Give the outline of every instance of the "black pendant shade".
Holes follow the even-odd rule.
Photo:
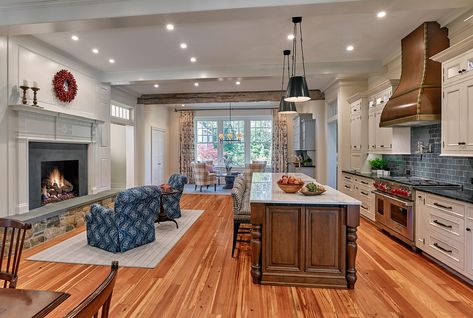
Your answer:
[[[285,100],[285,101],[294,103],[299,102],[303,102],[307,101],[311,99],[309,91],[306,80],[305,76],[294,76],[289,79]]]
[[[297,113],[297,111],[295,103],[291,102],[287,102],[284,98],[285,97],[281,97],[280,101],[279,108],[278,112],[284,114],[290,114]]]

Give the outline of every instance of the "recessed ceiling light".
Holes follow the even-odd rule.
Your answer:
[[[287,36],[288,40],[293,40],[295,36],[293,35],[295,34],[290,34]]]
[[[377,17],[380,18],[382,18],[386,16],[386,12],[385,11],[381,11],[377,13]]]
[[[159,84],[154,84],[154,87],[157,88],[159,87]]]
[[[186,49],[187,48],[187,44],[185,43],[181,43],[180,45],[181,49]]]
[[[92,51],[94,54],[98,54],[99,52],[100,51],[96,48],[93,48]]]
[[[241,84],[240,81],[235,81],[237,82],[234,84],[239,85]]]
[[[71,38],[73,41],[78,41],[79,39],[80,38],[76,35],[72,35]]]
[[[181,104],[182,107],[186,106],[184,105],[186,104]]]
[[[109,62],[110,64],[114,64],[115,62],[115,60],[111,58],[110,60],[109,58]]]
[[[352,45],[348,45],[346,48],[347,51],[353,51],[354,50],[354,46]]]
[[[195,57],[191,57],[190,60],[192,63],[196,62],[196,58]]]
[[[196,81],[194,84],[195,87],[198,87],[199,85],[198,81],[197,83]]]
[[[167,24],[166,27],[166,29],[170,31],[174,30],[174,25],[172,24]]]

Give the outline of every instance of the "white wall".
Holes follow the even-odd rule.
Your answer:
[[[138,185],[151,184],[151,128],[159,128],[166,131],[166,143],[165,147],[167,154],[163,157],[169,158],[170,149],[179,149],[179,144],[170,144],[170,135],[180,134],[178,130],[174,131],[170,131],[170,127],[176,128],[170,124],[170,114],[172,110],[168,107],[163,105],[137,105],[135,109],[136,127],[135,136],[136,148],[135,177],[135,184]],[[170,176],[170,165],[168,160],[165,161],[165,180]]]
[[[126,188],[126,183],[126,142],[126,126],[122,125],[115,124],[111,124],[111,137],[110,141],[111,155],[111,184],[112,188]]]
[[[27,163],[19,162],[28,140],[20,142],[16,135],[16,113],[7,109],[7,105],[21,103],[18,86],[27,81],[30,87],[35,82],[40,89],[38,96],[39,105],[43,106],[45,109],[105,121],[98,128],[96,134],[96,142],[89,145],[89,193],[96,193],[110,188],[110,158],[109,135],[110,116],[109,112],[110,96],[110,87],[98,82],[98,73],[93,69],[78,61],[73,59],[30,36],[0,38],[0,180],[0,216],[11,215],[27,212],[27,202],[20,202],[19,193],[27,193],[27,189],[18,189],[18,182],[27,172]],[[55,97],[52,88],[52,80],[56,72],[61,69],[67,69],[73,73],[78,84],[78,93],[75,100],[68,104],[59,102]],[[28,100],[30,105],[32,97],[29,93]],[[21,201],[25,201],[23,194]]]

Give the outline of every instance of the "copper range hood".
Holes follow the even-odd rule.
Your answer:
[[[402,47],[402,71],[399,85],[385,106],[380,119],[380,127],[405,126],[417,126],[428,125],[439,121],[441,117],[441,64],[430,59],[430,57],[443,50],[449,47],[448,31],[447,28],[441,28],[437,22],[425,22],[403,39],[401,43]]]

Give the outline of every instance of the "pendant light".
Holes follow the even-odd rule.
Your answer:
[[[283,66],[281,90],[281,94],[279,108],[278,112],[281,114],[290,114],[297,113],[297,111],[295,103],[286,101],[284,98],[286,97],[282,94],[284,94],[284,90],[285,72],[286,60],[287,58],[288,77],[289,75],[289,56],[291,52],[290,50],[284,50],[283,53]]]
[[[230,101],[229,106],[229,126],[225,129],[224,127],[224,131],[218,135],[218,138],[220,142],[241,142],[242,135],[240,132],[236,133],[235,132],[232,126],[232,104]]]
[[[305,76],[305,66],[303,46],[302,27],[301,28],[302,21],[302,17],[293,17],[292,20],[294,24],[294,30],[292,64],[292,69],[290,77],[288,84],[286,96],[284,101],[293,102],[303,102],[307,101],[311,99]],[[297,61],[297,43],[298,29],[300,34],[300,44],[302,63],[303,75],[297,75],[296,71]]]

